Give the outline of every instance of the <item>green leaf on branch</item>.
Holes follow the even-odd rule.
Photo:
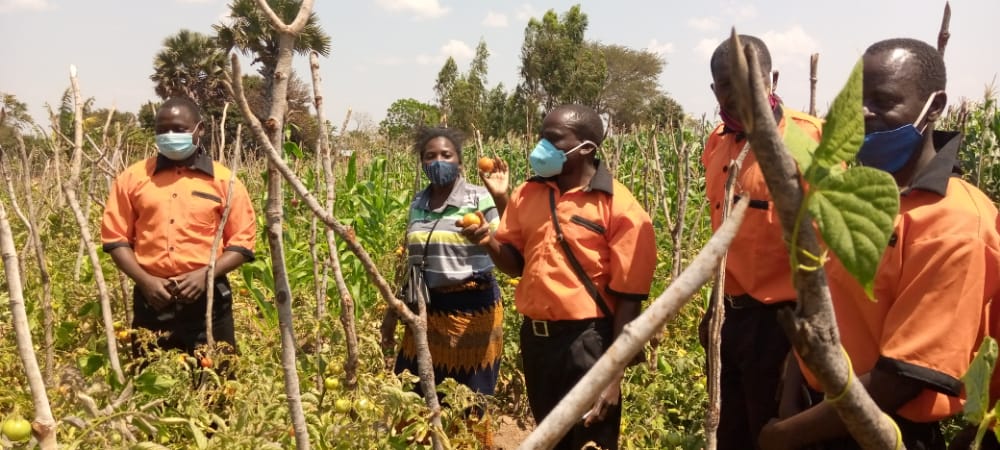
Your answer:
[[[167,375],[158,374],[152,371],[145,371],[135,379],[136,388],[141,392],[148,393],[154,395],[160,395],[166,393],[178,381]]]
[[[962,379],[965,386],[966,400],[963,411],[963,416],[970,424],[980,424],[990,407],[989,400],[991,375],[997,359],[998,353],[997,342],[992,338],[987,336],[980,346],[975,358]]]
[[[873,168],[856,167],[839,174],[832,172],[814,185],[807,206],[809,211],[816,219],[823,239],[844,266],[863,286],[869,297],[873,299],[873,287],[875,274],[893,229],[894,219],[898,211],[899,197],[897,185],[890,174]]]
[[[824,123],[822,139],[814,155],[814,164],[823,168],[828,168],[852,160],[862,144],[864,135],[864,121],[862,107],[862,65],[860,60],[855,66],[847,83],[834,100]],[[818,181],[811,178],[807,172],[806,179],[811,183]]]

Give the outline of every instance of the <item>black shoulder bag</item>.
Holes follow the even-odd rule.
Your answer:
[[[555,190],[550,188],[549,196],[551,216],[557,240],[562,248],[574,272],[594,301],[607,319],[612,320],[614,316],[607,304],[604,300],[595,284],[587,275],[583,267],[579,261],[575,256],[569,244],[565,239],[557,218],[555,199]]]

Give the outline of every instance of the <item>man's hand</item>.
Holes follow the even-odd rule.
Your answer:
[[[478,171],[480,178],[489,192],[494,197],[503,196],[507,194],[509,187],[509,168],[506,162],[499,158],[494,158],[495,165],[493,171],[489,173]]]
[[[487,245],[491,239],[491,235],[490,224],[486,221],[485,217],[481,211],[476,211],[476,214],[479,218],[479,224],[464,224],[460,221],[455,224],[460,227],[462,235],[472,243],[483,246]]]
[[[591,409],[584,416],[584,425],[589,426],[594,423],[604,420],[607,414],[609,408],[619,403],[621,382],[624,374],[620,373],[614,377],[608,385],[602,392]]]
[[[161,311],[168,306],[174,303],[174,293],[171,289],[172,283],[166,279],[149,275],[137,281],[137,286],[148,304],[156,311]]]
[[[206,291],[206,282],[207,266],[169,279],[173,283],[174,291],[178,301],[185,303],[192,303],[198,300]]]

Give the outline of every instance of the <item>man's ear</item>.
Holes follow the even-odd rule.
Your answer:
[[[205,132],[204,121],[199,121],[192,132],[193,137],[197,137],[197,144],[200,145],[202,141],[202,137],[204,136]]]
[[[933,100],[932,100],[927,113],[927,122],[935,122],[944,114],[947,103],[947,96],[946,92],[942,90],[943,91],[937,91]]]

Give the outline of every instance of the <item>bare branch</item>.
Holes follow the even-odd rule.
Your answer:
[[[581,415],[592,406],[593,402],[615,374],[620,373],[631,360],[654,335],[709,281],[742,222],[748,201],[743,200],[736,203],[732,214],[713,236],[692,262],[640,316],[628,324],[614,342],[589,371],[557,405],[521,445],[521,449],[551,448],[574,424],[579,423]]]
[[[951,11],[950,2],[946,1],[945,5],[940,29],[937,42],[937,49],[943,59],[945,53],[946,47],[950,38],[950,27]]]

